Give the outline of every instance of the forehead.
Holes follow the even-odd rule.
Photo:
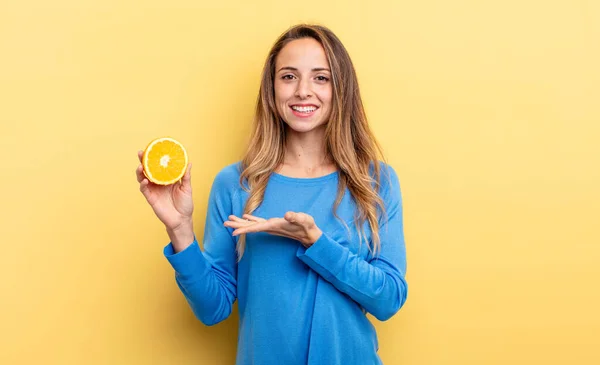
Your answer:
[[[312,38],[304,38],[302,39],[294,40],[285,45],[277,56],[276,63],[277,70],[281,67],[294,67],[300,69],[307,68],[305,69],[320,68],[328,68],[328,61],[324,49],[318,41]]]

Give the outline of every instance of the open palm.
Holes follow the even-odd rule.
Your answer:
[[[282,217],[278,217],[266,219],[247,214],[245,214],[240,218],[234,215],[230,215],[224,225],[234,229],[233,234],[235,236],[242,234],[258,232],[265,232],[271,234],[285,237],[300,241],[305,246],[310,246],[319,238],[322,233],[320,229],[316,225],[313,217],[304,213],[288,212]]]

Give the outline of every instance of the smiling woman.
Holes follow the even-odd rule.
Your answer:
[[[174,268],[176,282],[196,316],[207,325],[219,323],[229,316],[237,298],[240,315],[237,364],[379,364],[377,333],[365,314],[370,313],[379,320],[388,320],[403,306],[407,298],[406,261],[400,185],[394,169],[385,163],[365,116],[354,68],[346,50],[335,34],[323,26],[298,25],[282,34],[270,51],[264,67],[251,140],[243,160],[223,168],[215,178],[211,189],[202,251],[192,228],[192,196],[190,167],[179,184],[163,187],[150,183],[138,169],[139,187],[159,219],[165,224],[171,240],[164,249],[164,255]]]

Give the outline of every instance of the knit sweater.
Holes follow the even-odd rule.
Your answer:
[[[366,313],[382,321],[389,319],[403,306],[407,297],[405,242],[403,228],[401,191],[397,174],[391,166],[381,163],[383,175],[380,193],[386,212],[379,219],[380,251],[374,256],[364,239],[360,239],[354,220],[356,205],[347,188],[335,217],[333,209],[338,187],[338,172],[315,178],[295,178],[273,173],[268,180],[263,202],[252,214],[261,218],[282,217],[289,211],[311,214],[323,234],[307,249],[297,240],[261,232],[247,234],[245,252],[238,263],[236,253],[237,236],[232,235],[233,229],[223,226],[229,215],[241,217],[249,194],[239,185],[240,163],[225,166],[215,177],[210,193],[202,249],[196,237],[191,245],[182,251],[175,253],[171,242],[162,251],[175,271],[175,280],[197,318],[208,326],[222,322],[230,315],[234,301],[238,300],[239,326],[236,365],[282,365],[319,364],[362,365],[379,364],[377,333]],[[366,222],[363,227],[367,238],[371,237],[370,226]]]

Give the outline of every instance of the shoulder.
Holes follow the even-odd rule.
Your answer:
[[[398,179],[398,176],[395,169],[389,164],[385,162],[381,161],[378,161],[380,167],[380,171],[385,175],[387,175],[392,179]]]
[[[378,161],[380,174],[379,179],[379,187],[380,195],[385,198],[389,198],[401,195],[400,194],[400,185],[398,173],[396,171],[391,165],[387,163],[382,161]]]
[[[235,180],[239,180],[239,178],[241,174],[241,162],[235,162],[224,167],[218,172],[215,178],[215,180],[222,180],[226,181]]]
[[[219,170],[214,179],[213,184],[213,189],[223,192],[223,191],[234,192],[241,189],[240,183],[241,169],[241,162],[236,162],[225,166],[220,170]]]
[[[383,161],[377,161],[379,166],[380,180],[380,184],[383,186],[391,184],[398,184],[399,177],[395,169],[389,164]],[[372,177],[375,173],[374,168],[375,164],[371,162],[370,169],[370,173]]]

